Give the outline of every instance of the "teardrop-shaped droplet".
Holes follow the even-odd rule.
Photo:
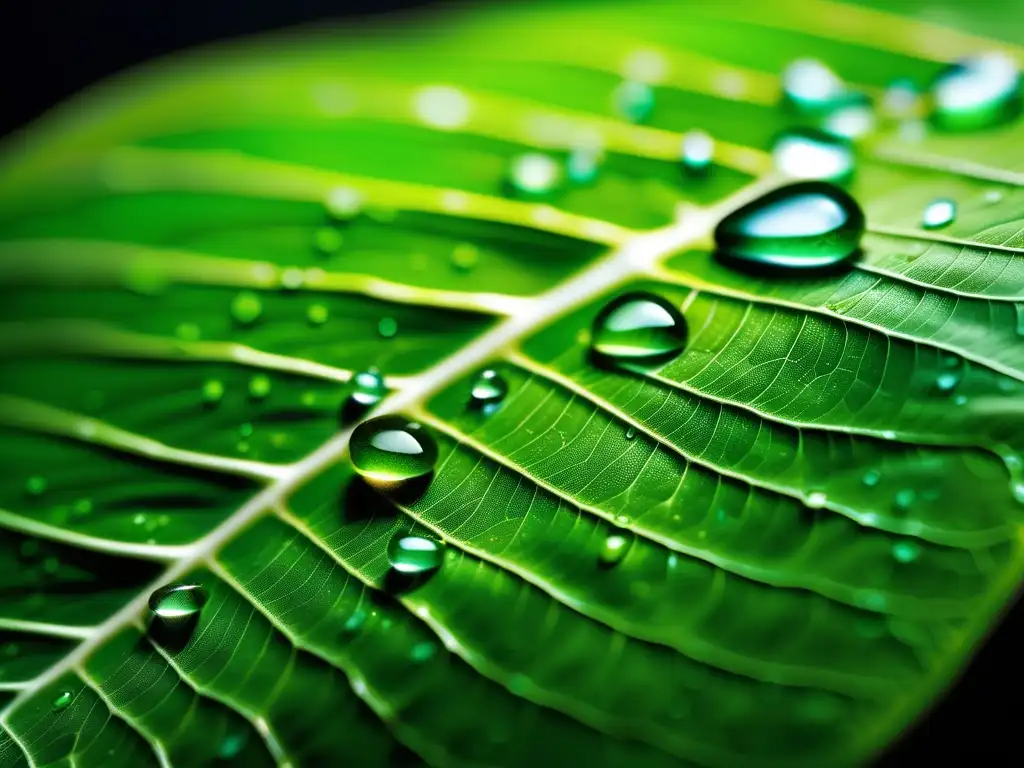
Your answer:
[[[637,432],[636,428],[630,425],[625,432],[625,440],[632,440],[636,438]]]
[[[616,111],[622,118],[634,123],[642,122],[648,118],[653,110],[655,101],[654,92],[651,86],[643,82],[626,80],[618,85],[613,94],[613,99]]]
[[[471,386],[471,402],[474,407],[489,408],[499,404],[508,393],[508,384],[498,371],[491,369],[486,369],[479,372],[474,379]]]
[[[420,576],[429,574],[437,570],[442,565],[444,558],[444,546],[438,541],[424,536],[410,535],[396,535],[389,543],[387,551],[388,557],[392,567],[396,572],[406,576]]]
[[[853,150],[848,142],[813,128],[794,128],[781,133],[773,144],[772,151],[773,162],[776,169],[789,176],[800,179],[813,179],[841,183],[848,181],[852,177],[855,163]]]
[[[721,257],[745,264],[790,269],[815,269],[839,264],[857,251],[865,226],[865,217],[859,205],[848,193],[830,183],[819,181],[806,181],[778,188],[726,216],[716,227],[715,238]]]
[[[261,299],[257,294],[251,291],[241,291],[232,300],[230,309],[231,314],[235,321],[242,325],[251,325],[261,316],[263,308]]]
[[[714,139],[707,133],[700,130],[694,130],[685,134],[682,141],[681,154],[681,160],[684,171],[689,175],[695,176],[705,174],[711,165],[714,153]]]
[[[857,92],[846,92],[828,111],[821,123],[822,130],[833,136],[849,140],[855,140],[861,138],[874,130],[877,124],[877,118],[871,99],[864,94]]]
[[[664,298],[648,292],[631,292],[613,299],[596,315],[591,335],[591,349],[598,358],[611,363],[630,363],[642,365],[651,365],[665,362],[679,354],[685,346],[687,332],[686,323],[679,311]]]
[[[969,57],[949,66],[938,75],[932,84],[930,93],[933,107],[931,118],[938,127],[953,131],[978,129],[1001,123],[1017,115],[1021,108],[1020,70],[1012,58],[1003,53],[993,52]]]
[[[149,596],[149,608],[154,615],[160,619],[175,621],[194,617],[201,611],[207,600],[207,592],[202,586],[195,584],[171,584],[156,590]]]
[[[372,368],[354,375],[352,381],[352,391],[349,398],[355,405],[365,410],[376,406],[388,393],[383,376],[377,368]]]
[[[52,709],[55,711],[60,711],[65,709],[72,703],[74,696],[71,691],[61,691],[55,698],[52,703]]]
[[[560,185],[562,178],[562,171],[558,163],[550,156],[539,153],[526,153],[513,159],[509,171],[508,182],[513,193],[526,196],[537,197],[546,195],[552,192]]]
[[[359,474],[372,484],[385,487],[424,476],[433,471],[437,458],[437,446],[432,436],[419,424],[399,416],[384,416],[361,423],[353,432],[350,444],[351,461]]]
[[[841,79],[823,63],[814,59],[799,59],[787,66],[782,75],[783,92],[785,101],[800,112],[811,113],[827,110],[837,102],[846,92],[845,86]]]
[[[927,205],[922,215],[922,226],[926,229],[938,229],[949,225],[955,220],[957,208],[955,201],[945,198],[941,198],[933,201]]]
[[[631,536],[627,534],[613,534],[606,537],[599,552],[598,558],[600,563],[605,566],[612,566],[617,564],[622,561],[627,553],[632,540]]]

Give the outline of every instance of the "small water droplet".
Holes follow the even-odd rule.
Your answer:
[[[45,477],[38,475],[28,477],[25,483],[25,491],[28,495],[35,496],[41,495],[48,489],[48,482]]]
[[[615,526],[620,527],[626,527],[630,524],[631,520],[629,516],[624,514],[619,514],[614,517],[612,521]]]
[[[1004,197],[1004,194],[1001,190],[993,189],[986,192],[983,197],[984,202],[990,205],[998,203],[1002,201]]]
[[[410,652],[410,657],[412,661],[421,663],[429,660],[436,655],[438,648],[437,644],[429,641],[422,641],[413,646]]]
[[[902,563],[909,563],[917,559],[920,554],[920,546],[914,542],[906,541],[901,541],[893,544],[892,549],[892,554],[895,560]]]
[[[52,575],[58,571],[60,567],[60,560],[55,557],[46,557],[42,564],[42,569],[44,573]]]
[[[508,385],[505,379],[494,369],[486,369],[478,372],[471,385],[471,405],[480,408],[488,408],[499,405],[508,392]]]
[[[248,390],[250,397],[257,400],[261,400],[267,397],[271,390],[271,381],[268,376],[261,374],[257,374],[250,379],[248,385]]]
[[[71,509],[72,513],[77,516],[85,516],[90,514],[94,509],[93,503],[90,499],[84,498],[83,499],[79,499],[74,502]]]
[[[64,710],[73,702],[74,694],[70,691],[61,691],[52,703],[52,708],[55,712]]]
[[[914,114],[921,94],[912,80],[905,78],[895,80],[887,87],[882,99],[882,110],[888,117],[899,118],[907,117]]]
[[[917,497],[916,490],[909,488],[905,488],[898,491],[894,499],[894,504],[897,509],[905,511],[912,507]]]
[[[814,491],[807,495],[805,503],[809,508],[816,509],[824,507],[827,502],[827,496],[824,492],[818,491]]]
[[[132,519],[133,524],[139,526],[144,525],[147,519],[145,514],[140,512],[135,514]]]
[[[365,625],[369,615],[364,609],[360,607],[353,611],[345,621],[342,628],[344,632],[351,634],[356,632]]]
[[[175,336],[182,341],[193,342],[200,340],[201,336],[201,331],[199,326],[193,323],[180,323],[175,330]]]
[[[288,290],[296,290],[302,287],[305,281],[305,275],[303,270],[295,267],[290,267],[282,271],[280,277],[280,283],[282,288]]]
[[[510,166],[508,180],[512,193],[526,196],[537,197],[547,195],[556,189],[561,183],[562,171],[557,162],[549,156],[541,153],[527,153],[513,158]]]
[[[479,258],[479,250],[475,245],[468,243],[461,243],[452,250],[451,257],[452,266],[456,269],[463,272],[469,272],[477,265]]]
[[[318,326],[325,324],[329,318],[329,309],[323,304],[318,303],[308,306],[306,314],[307,320],[311,325]]]
[[[935,200],[928,204],[924,210],[922,217],[922,226],[926,229],[932,230],[942,228],[952,223],[955,219],[957,208],[955,201],[944,198],[940,198]]]
[[[389,560],[393,569],[400,574],[419,576],[429,574],[440,568],[444,559],[444,547],[439,541],[423,536],[399,534],[392,538],[388,545],[387,552]]]
[[[937,393],[942,394],[948,394],[954,390],[960,382],[962,377],[962,370],[960,369],[942,371],[937,375],[934,386]]]
[[[613,534],[606,537],[603,543],[598,557],[601,564],[607,566],[612,566],[617,564],[623,560],[627,553],[631,542],[631,537],[620,534]]]
[[[633,123],[640,123],[647,119],[653,111],[655,100],[653,88],[648,84],[636,81],[627,80],[619,84],[613,92],[613,102],[617,113],[623,118]]]
[[[685,320],[676,308],[662,297],[646,292],[631,292],[613,299],[596,315],[591,335],[591,351],[600,359],[607,362],[649,365],[664,363],[678,355],[685,346],[687,331]]]
[[[812,128],[794,128],[781,133],[772,146],[772,157],[775,168],[789,176],[801,179],[816,179],[838,183],[846,182],[852,177],[855,165],[854,154],[849,142]]]
[[[849,92],[841,98],[839,103],[832,107],[822,121],[821,126],[826,133],[836,137],[854,141],[863,137],[875,130],[877,123],[877,119],[871,99],[862,93]]]
[[[225,388],[223,382],[217,379],[212,379],[205,381],[202,387],[202,399],[204,403],[212,405],[219,403],[225,394]]]
[[[870,487],[876,486],[881,478],[881,472],[876,469],[868,469],[862,477],[862,482],[865,486]]]
[[[352,381],[353,390],[347,399],[358,409],[363,412],[377,405],[387,394],[387,390],[383,376],[377,368],[372,368],[354,375]]]
[[[699,130],[692,130],[684,135],[681,150],[681,160],[684,171],[691,175],[703,175],[711,166],[714,153],[714,140],[707,132]]]
[[[340,221],[348,221],[360,214],[363,208],[363,195],[357,189],[350,187],[338,187],[329,192],[325,201],[325,207],[329,215]]]
[[[261,316],[263,309],[262,301],[258,295],[251,291],[240,291],[233,299],[230,306],[231,315],[237,323],[244,325],[252,325]]]
[[[596,178],[603,158],[600,149],[588,147],[579,147],[572,150],[569,154],[566,161],[566,174],[569,180],[578,184],[587,184]]]
[[[625,435],[625,440],[632,440],[636,438],[637,430],[632,426],[627,428]]]
[[[217,750],[217,756],[222,759],[231,759],[239,755],[245,746],[248,740],[248,733],[247,729],[240,728],[226,735],[221,741]]]
[[[821,112],[830,108],[847,92],[842,80],[822,62],[814,59],[805,58],[794,61],[783,70],[782,79],[784,101],[798,111],[809,113]]]
[[[865,227],[864,215],[856,201],[842,189],[824,181],[805,181],[778,188],[726,216],[714,230],[720,257],[745,264],[791,269],[810,269],[828,267],[842,262],[856,252]]]
[[[1013,485],[1012,493],[1014,498],[1017,502],[1024,503],[1024,482],[1019,482]]]
[[[361,476],[374,485],[388,487],[397,483],[424,476],[433,471],[438,453],[435,441],[425,428],[400,416],[384,416],[361,423],[355,428],[350,441],[350,451],[352,463]]]
[[[385,317],[380,319],[377,326],[378,334],[383,338],[392,338],[397,334],[398,328],[398,323],[393,317]]]
[[[202,609],[207,600],[207,592],[202,586],[195,584],[171,584],[155,590],[150,596],[148,603],[150,611],[157,617],[163,620],[178,621],[196,616]]]
[[[1017,115],[1020,110],[1020,72],[1015,61],[1008,55],[998,52],[991,52],[968,57],[945,68],[932,83],[930,94],[933,108],[931,119],[940,128],[954,131],[979,129],[1001,123]]]
[[[314,235],[314,247],[321,253],[325,255],[330,255],[339,251],[343,245],[344,237],[341,231],[334,227],[322,227],[317,229]]]

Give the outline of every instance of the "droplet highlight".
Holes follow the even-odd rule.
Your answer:
[[[508,383],[499,372],[493,369],[486,369],[477,373],[471,384],[470,395],[470,402],[474,407],[490,409],[500,404],[508,392]]]
[[[561,183],[562,171],[559,165],[554,159],[547,155],[539,153],[526,153],[513,159],[509,169],[508,182],[512,192],[516,194],[531,197],[538,197],[546,195],[554,191]]]
[[[52,703],[52,709],[55,711],[61,711],[67,708],[72,702],[74,698],[74,694],[70,691],[61,691]]]
[[[715,147],[713,138],[706,132],[699,130],[693,130],[684,135],[681,148],[681,161],[683,169],[688,175],[697,176],[706,174],[712,163]]]
[[[720,258],[735,263],[790,270],[817,269],[837,265],[850,257],[857,251],[865,226],[865,217],[859,205],[848,193],[831,183],[820,181],[805,181],[778,188],[726,216],[714,230]]]
[[[629,535],[619,534],[613,534],[606,537],[599,552],[598,558],[600,564],[606,567],[610,567],[618,564],[625,558],[632,540]]]
[[[661,364],[677,356],[684,348],[687,336],[686,322],[678,310],[664,298],[648,292],[631,292],[613,299],[599,312],[594,321],[591,336],[591,352],[603,362],[645,365]]]
[[[943,228],[950,224],[955,220],[957,209],[955,201],[945,198],[941,198],[935,200],[927,205],[922,215],[922,226],[926,229],[933,230]]]
[[[405,576],[424,576],[439,570],[444,560],[444,547],[439,541],[424,536],[410,535],[395,535],[388,544],[387,553],[391,566],[396,572]]]
[[[386,487],[426,475],[433,471],[438,455],[437,447],[433,438],[422,425],[399,416],[384,416],[361,423],[353,432],[350,443],[350,452],[353,465],[362,477],[374,485]]]
[[[847,141],[813,128],[794,128],[779,134],[772,147],[772,159],[776,169],[792,178],[820,180],[843,184],[851,179],[854,171],[855,161],[853,149]]]

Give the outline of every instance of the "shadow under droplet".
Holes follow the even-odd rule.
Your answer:
[[[199,620],[199,613],[177,618],[167,618],[156,616],[151,616],[147,626],[147,633],[154,642],[169,653],[179,653],[185,648],[193,636]]]
[[[416,573],[405,573],[392,569],[388,571],[383,580],[382,585],[386,592],[393,595],[398,595],[410,592],[424,585],[439,569],[439,567],[430,570]]]
[[[715,251],[714,258],[719,264],[729,269],[749,276],[770,278],[775,280],[784,279],[791,282],[841,276],[849,273],[863,254],[861,249],[857,249],[844,259],[818,267],[800,267],[786,266],[733,257],[722,251]]]

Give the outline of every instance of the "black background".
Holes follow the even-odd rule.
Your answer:
[[[332,18],[401,15],[435,10],[445,4],[394,0],[355,2],[319,0],[68,0],[59,3],[34,0],[0,0],[0,134],[7,134],[40,115],[46,109],[101,78],[160,55],[215,40]],[[1020,702],[1024,677],[1019,671],[1024,662],[1024,605],[1013,609],[948,696],[878,764],[887,768],[911,765],[929,760],[968,761],[970,765],[1023,765],[1020,730],[1024,729],[1024,707]]]

